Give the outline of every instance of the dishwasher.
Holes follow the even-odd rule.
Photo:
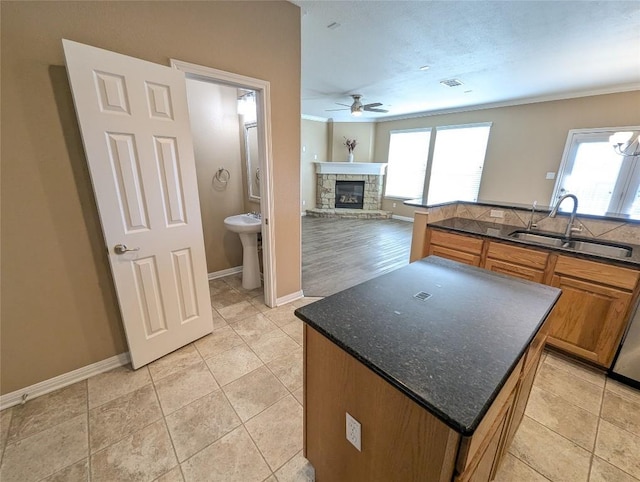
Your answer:
[[[622,341],[613,365],[609,375],[613,378],[628,384],[636,388],[640,388],[640,302],[639,302],[632,317]]]

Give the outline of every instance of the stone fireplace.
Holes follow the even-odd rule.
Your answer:
[[[307,215],[322,217],[377,218],[390,218],[391,212],[381,211],[383,181],[387,164],[377,163],[315,162],[317,179],[316,192],[316,208],[307,210]]]

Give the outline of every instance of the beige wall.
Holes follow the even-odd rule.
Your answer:
[[[371,122],[357,122],[353,123],[339,122],[330,122],[329,140],[330,144],[329,149],[330,161],[335,162],[347,162],[348,151],[344,143],[346,139],[357,139],[357,145],[354,151],[354,162],[377,162],[374,158],[375,124]]]
[[[489,109],[482,109],[466,112],[430,116],[396,121],[380,122],[376,124],[375,157],[383,162],[388,158],[388,143],[390,130],[484,122],[493,122],[491,130],[479,195],[479,200],[521,203],[531,203],[536,199],[541,206],[549,204],[555,181],[545,179],[546,172],[557,172],[562,156],[569,129],[600,127],[611,127],[640,124],[640,90],[626,93],[612,94]],[[413,211],[393,200],[384,200],[383,207],[401,216]],[[391,207],[392,202],[398,203],[395,209]]]
[[[187,79],[187,93],[197,175],[198,186],[208,274],[242,265],[242,247],[238,235],[227,230],[224,226],[224,219],[228,216],[245,212],[244,185],[246,183],[241,155],[241,136],[242,128],[237,111],[237,89],[199,80]],[[225,184],[214,179],[219,168],[225,168],[229,173],[229,179]]]
[[[301,137],[302,141],[301,164],[301,211],[314,208],[316,203],[316,179],[314,162],[325,162],[328,160],[327,153],[329,125],[328,122],[302,119],[301,124]]]
[[[275,233],[277,295],[281,297],[300,290],[300,219],[299,215],[300,143],[300,8],[288,2],[44,2],[1,2],[1,11],[2,141],[1,206],[2,277],[0,393],[7,393],[119,354],[127,350],[109,269],[64,65],[61,38],[66,38],[165,65],[174,58],[271,81],[274,199],[276,217],[272,220]]]

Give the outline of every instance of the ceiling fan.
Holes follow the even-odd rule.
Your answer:
[[[362,94],[351,94],[352,99],[353,97],[354,102],[350,105],[339,103],[335,103],[346,107],[347,109],[339,108],[341,109],[327,109],[327,111],[350,110],[353,116],[360,116],[365,111],[370,112],[387,113],[388,110],[377,108],[384,104],[377,102],[378,103],[363,104],[361,103]]]

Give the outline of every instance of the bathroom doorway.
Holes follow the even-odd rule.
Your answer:
[[[262,219],[261,245],[264,300],[266,305],[272,307],[276,305],[275,275],[272,236],[272,213],[270,119],[269,83],[264,81],[172,59],[171,66],[185,73],[198,181],[209,278],[223,277],[238,272],[242,257],[241,245],[237,234],[226,230],[223,222],[225,217],[250,212],[259,213]]]

